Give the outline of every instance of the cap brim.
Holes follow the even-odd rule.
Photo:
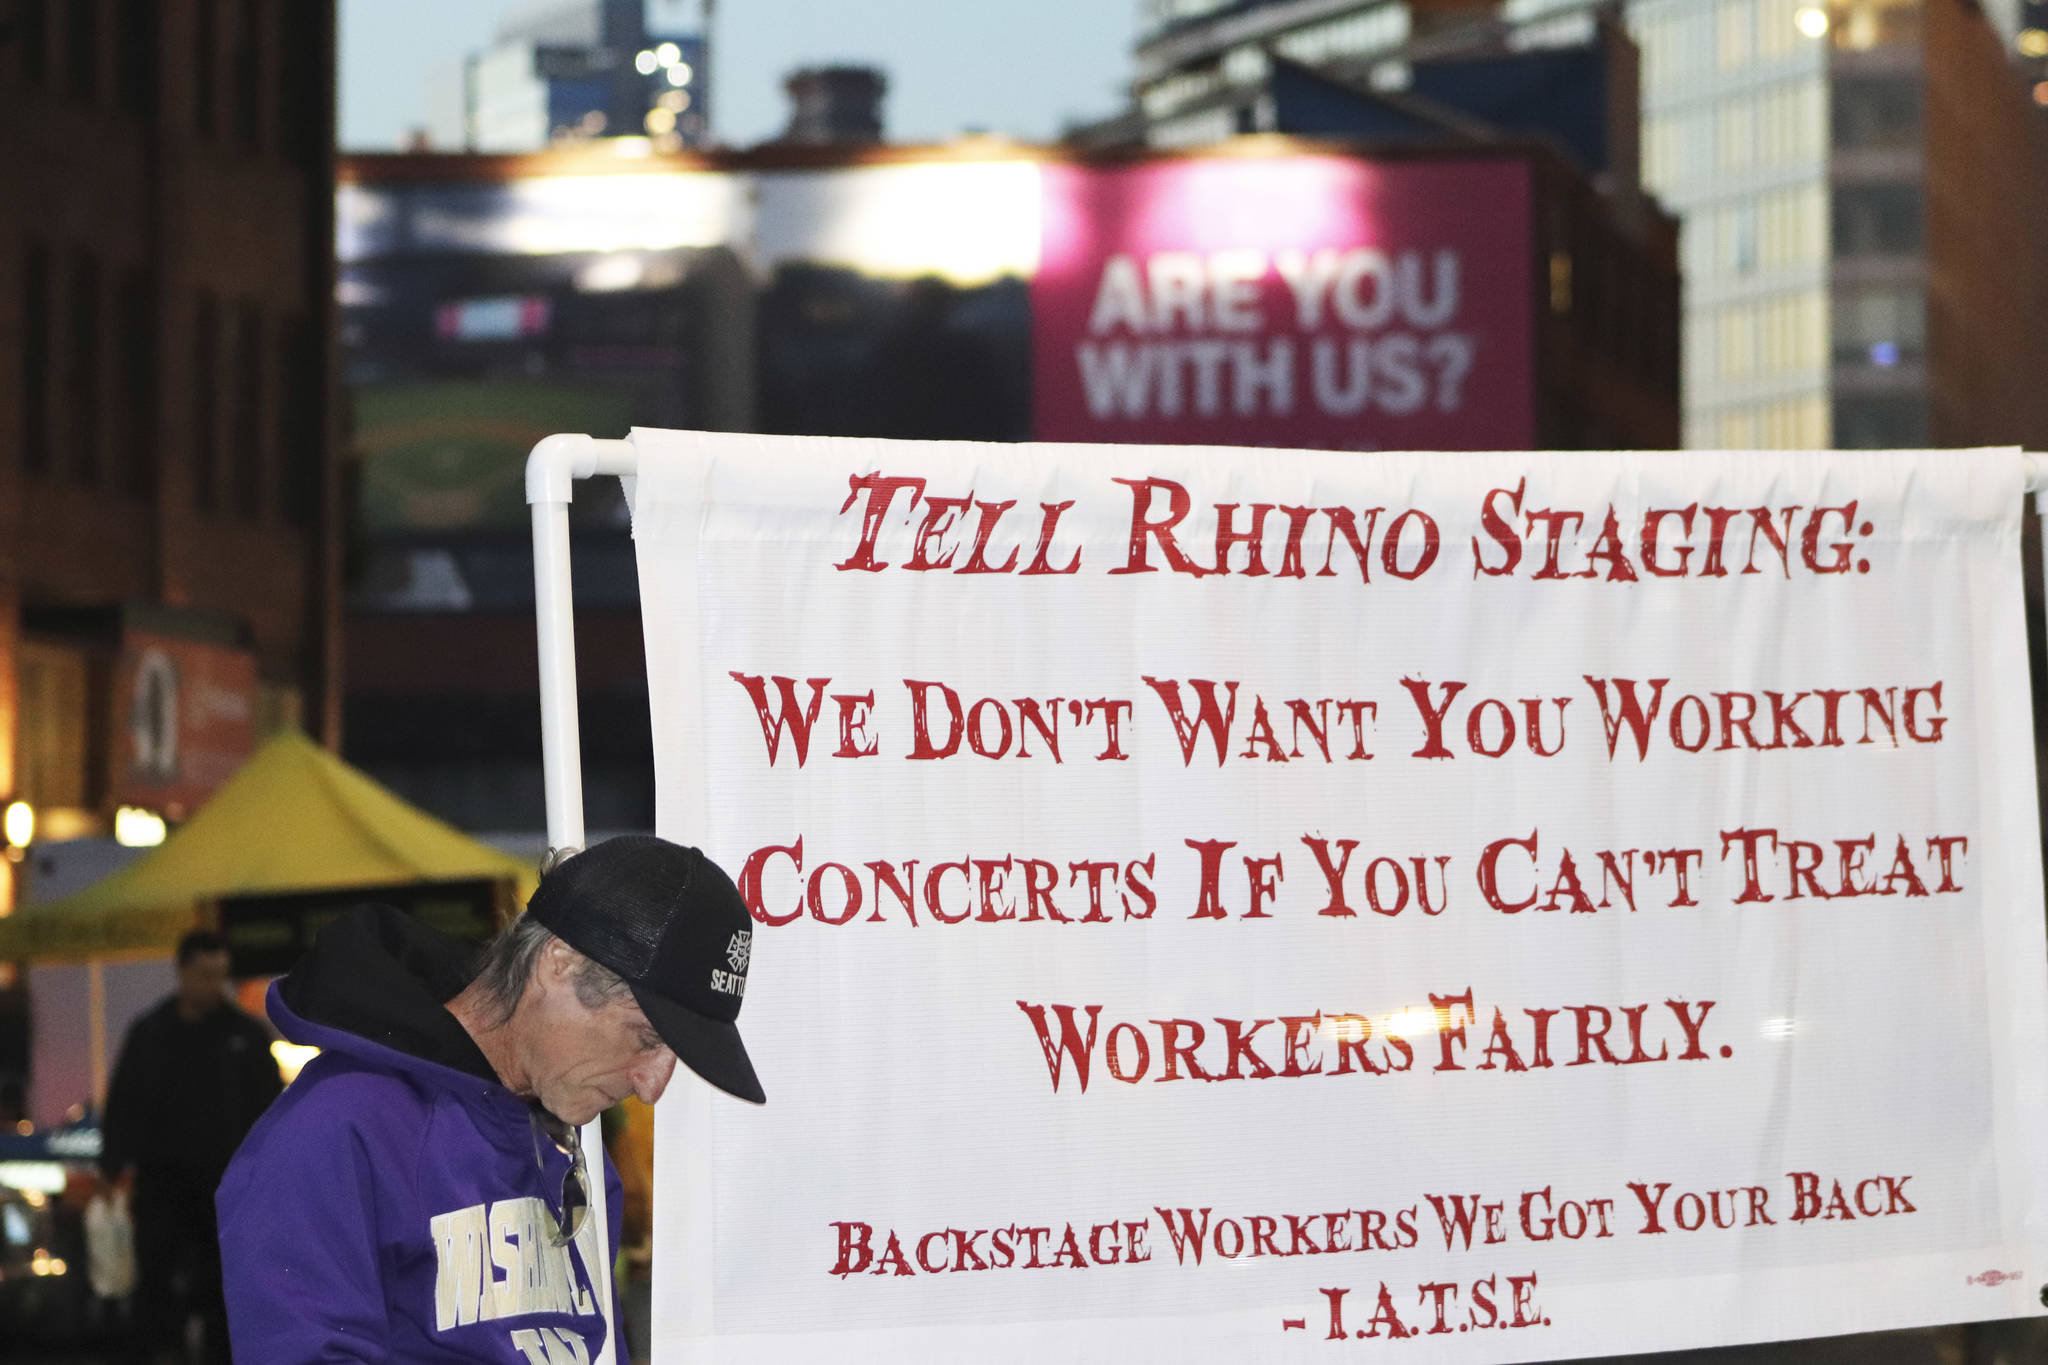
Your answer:
[[[716,1088],[750,1102],[764,1103],[766,1098],[734,1024],[709,1018],[635,983],[630,989],[654,1030],[686,1066]]]

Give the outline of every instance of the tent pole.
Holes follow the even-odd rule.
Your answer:
[[[106,1012],[103,965],[102,959],[94,957],[87,960],[89,1064],[92,1096],[103,1115],[110,1079],[108,1070]]]
[[[631,442],[565,434],[546,437],[533,448],[526,466],[526,486],[533,524],[536,612],[547,843],[550,851],[579,849],[585,841],[580,762],[568,509],[575,479],[603,474],[634,475],[638,462]],[[593,1188],[588,1191],[588,1225],[578,1239],[607,1329],[606,1340],[593,1365],[614,1365],[620,1358],[610,1248],[609,1216],[603,1174],[606,1168],[599,1120],[584,1125],[580,1137]]]

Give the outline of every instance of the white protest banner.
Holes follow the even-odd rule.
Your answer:
[[[2048,1266],[2043,909],[2020,575],[2018,453],[1339,455],[1245,450],[834,441],[639,431],[636,508],[662,835],[706,847],[738,880],[757,917],[742,1028],[770,1099],[759,1109],[679,1081],[658,1115],[655,1347],[659,1361],[1523,1361],[1797,1337],[2036,1313]]]

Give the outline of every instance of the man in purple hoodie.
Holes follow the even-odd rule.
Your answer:
[[[326,928],[301,964],[270,989],[268,1014],[288,1039],[323,1049],[256,1126],[230,1166],[217,1195],[233,1354],[244,1362],[501,1362],[505,1365],[587,1365],[610,1337],[623,1363],[607,1273],[616,1256],[622,1190],[607,1158],[604,1185],[611,1246],[599,1247],[576,1128],[631,1093],[651,1104],[664,1090],[678,1059],[716,1087],[756,1103],[765,1098],[735,1027],[751,953],[751,918],[730,878],[698,850],[631,835],[570,856],[546,873],[524,916],[474,958],[465,947],[384,906],[362,906]]]

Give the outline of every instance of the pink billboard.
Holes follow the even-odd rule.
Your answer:
[[[1338,449],[1526,449],[1534,444],[1529,171],[1520,161],[1375,161],[1329,156],[1191,158],[1112,168],[1049,165],[1044,173],[1042,258],[1032,284],[1035,437],[1042,440],[1248,445]]]

